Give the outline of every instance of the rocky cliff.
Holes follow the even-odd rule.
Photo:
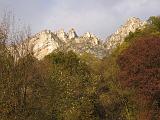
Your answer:
[[[31,40],[30,38],[29,44],[30,48],[31,46],[35,57],[39,59],[45,58],[43,57],[49,54],[54,51],[54,50],[58,48],[62,45],[65,44],[65,37],[64,39],[62,38],[60,39],[57,35],[53,33],[49,30],[45,30],[37,34],[33,37],[32,38]]]
[[[138,18],[134,17],[130,18],[129,18],[126,23],[119,28],[115,33],[108,37],[105,43],[104,43],[107,50],[107,51],[111,51],[112,49],[117,48],[115,47],[123,43],[124,40],[126,36],[128,36],[130,32],[135,32],[136,29],[142,29],[147,22],[143,21]]]
[[[81,54],[85,52],[93,54],[98,57],[101,58],[103,57],[113,49],[116,48],[117,45],[122,44],[125,38],[129,33],[130,32],[134,32],[137,28],[141,29],[147,23],[144,21],[142,21],[138,18],[133,17],[129,19],[128,19],[126,23],[119,28],[116,32],[109,37],[107,39],[104,43],[97,37],[93,34],[89,32],[87,32],[83,35],[81,36],[79,36],[73,28],[68,31],[70,32],[66,33],[63,29],[55,32],[53,32],[49,30],[45,30],[33,36],[29,41],[29,46],[31,50],[31,46],[32,48],[34,56],[38,59],[42,59],[47,55],[56,50],[57,51],[67,51],[71,50],[79,54]]]
[[[79,54],[81,54],[85,52],[93,54],[96,56],[101,57],[105,54],[105,50],[101,40],[94,35],[88,32],[86,33],[82,36],[78,36],[75,30],[72,27],[67,34],[64,30],[59,30],[55,32],[51,32],[50,30],[45,30],[35,35],[29,40],[29,44],[28,45],[30,48],[31,51],[31,47],[34,55],[37,59],[41,59],[55,50],[62,51],[67,51],[71,50]]]

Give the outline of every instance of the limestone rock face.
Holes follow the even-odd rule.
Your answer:
[[[140,18],[131,17],[133,18],[129,18],[126,23],[119,28],[115,33],[108,37],[105,43],[106,48],[107,50],[111,50],[115,48],[119,45],[122,44],[125,38],[126,37],[128,36],[130,32],[136,32],[134,31],[138,28],[139,29],[143,28],[145,24],[147,24],[146,22],[139,19]]]
[[[100,58],[104,57],[104,56],[106,52],[103,45],[102,40],[101,40],[91,33],[88,32],[86,33],[82,36],[76,37],[68,37],[69,40],[68,41],[63,47],[63,50],[66,51],[72,50],[73,51],[76,53],[81,54],[85,53],[89,53],[94,55]],[[78,36],[77,34],[76,36]],[[60,49],[62,49],[61,47]]]
[[[140,20],[140,19],[133,17],[129,19],[128,19],[126,23],[122,26],[113,34],[103,43],[102,40],[101,40],[93,34],[89,32],[87,32],[83,35],[82,36],[78,36],[76,32],[73,28],[67,33],[63,30],[60,30],[56,32],[52,32],[49,30],[45,30],[35,35],[30,39],[28,41],[29,48],[37,59],[42,59],[47,55],[54,51],[64,51],[64,52],[72,50],[73,51],[78,54],[89,53],[94,55],[97,57],[102,58],[108,54],[111,50],[115,48],[120,44],[122,44],[125,38],[129,33],[130,32],[134,32],[138,27],[139,29],[143,28],[146,23],[146,22]],[[19,45],[22,46],[24,45]],[[21,51],[23,50],[18,50]]]
[[[68,42],[66,41],[68,37],[66,33],[65,33],[63,29],[60,30],[56,32],[55,33],[59,39],[63,40],[64,42]]]
[[[86,38],[91,38],[92,36],[93,35],[89,32],[86,32],[83,37]]]
[[[84,34],[83,37],[85,39],[90,39],[93,45],[98,45],[100,43],[100,39],[98,38],[93,34],[89,32],[88,32]]]
[[[78,38],[78,36],[75,30],[73,28],[69,30],[68,37],[70,39],[75,39],[77,36]]]
[[[32,45],[34,55],[37,59],[41,59],[45,57],[45,56],[49,54],[59,47],[60,47],[60,46],[63,42],[63,40],[59,40],[59,38],[54,34],[50,31],[48,30],[44,30],[46,31],[43,31],[37,34],[32,38],[30,39],[29,44],[30,48]]]
[[[94,35],[88,32],[83,36],[78,37],[78,36],[75,30],[73,29],[72,29],[67,33],[63,31],[65,30],[60,30],[56,32],[52,32],[49,30],[45,30],[33,36],[28,42],[29,49],[32,50],[35,57],[40,60],[44,58],[47,55],[54,51],[69,51],[71,50],[79,54],[85,53],[85,52],[93,54],[98,57],[103,57],[105,54],[105,50],[102,43],[100,39],[99,39]]]

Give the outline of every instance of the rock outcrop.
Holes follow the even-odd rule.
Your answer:
[[[146,22],[139,19],[140,18],[131,17],[133,18],[129,18],[126,23],[119,28],[115,33],[108,37],[105,43],[106,48],[109,52],[110,51],[115,48],[119,45],[123,43],[124,39],[128,36],[130,32],[135,32],[136,29],[140,29],[144,27],[143,26],[147,23]]]
[[[75,39],[77,36],[78,38],[78,36],[75,30],[74,29],[73,27],[70,31],[69,29],[68,38],[69,39]]]
[[[30,50],[32,49],[34,55],[38,60],[42,59],[47,55],[54,51],[67,51],[71,50],[79,54],[85,53],[85,52],[93,54],[98,57],[101,58],[107,55],[108,52],[109,54],[111,50],[115,48],[120,44],[122,44],[126,36],[129,35],[129,32],[134,32],[137,28],[141,29],[147,23],[143,21],[142,21],[138,18],[133,17],[129,19],[128,19],[126,23],[122,26],[113,34],[103,43],[102,40],[101,40],[93,34],[89,32],[88,32],[81,36],[78,36],[76,32],[73,28],[68,31],[70,32],[66,33],[63,29],[56,32],[52,32],[49,30],[45,30],[35,35],[28,41],[28,45]]]
[[[44,30],[46,31],[43,31],[37,34],[29,40],[29,45],[30,49],[32,46],[32,48],[34,55],[37,59],[41,59],[44,58],[44,57],[52,52],[63,44],[64,44],[64,40],[63,39],[59,39],[59,37],[55,34],[48,30]]]
[[[101,58],[105,55],[106,51],[104,48],[102,41],[103,40],[101,40],[91,33],[88,32],[86,33],[82,36],[78,36],[75,31],[74,29],[71,29],[68,34],[71,37],[68,37],[68,42],[62,47],[58,49],[61,50],[67,51],[71,50],[79,54],[86,53],[84,52],[92,54],[100,58]]]
[[[35,35],[29,40],[28,45],[30,49],[31,50],[32,50],[35,57],[40,60],[41,59],[42,59],[47,55],[56,50],[59,51],[67,51],[71,50],[79,54],[81,54],[85,52],[93,54],[98,57],[103,57],[105,52],[105,50],[102,43],[100,39],[99,39],[94,35],[88,32],[83,36],[81,36],[79,37],[74,29],[72,28],[67,34],[63,29],[56,32],[52,32],[49,30],[45,30]]]
[[[57,35],[57,37],[65,42],[67,42],[68,37],[66,33],[65,33],[63,29],[62,29],[58,31],[53,34]]]
[[[71,39],[70,42],[69,42],[65,45],[63,49],[66,51],[72,50],[73,51],[79,54],[81,54],[85,52],[88,53],[92,54],[100,58],[104,57],[105,54],[106,56],[106,51],[102,42],[102,40],[101,40],[94,35],[88,32],[86,33],[82,36],[74,38],[76,39]]]
[[[83,37],[85,39],[90,39],[91,40],[90,43],[91,41],[93,45],[98,45],[100,43],[100,39],[96,37],[96,36],[89,32],[88,32],[84,34]]]

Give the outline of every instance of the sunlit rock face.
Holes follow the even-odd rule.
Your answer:
[[[100,43],[100,39],[91,33],[89,32],[88,32],[84,34],[83,37],[84,39],[91,40],[90,42],[94,45],[98,45]]]
[[[37,34],[32,38],[31,39],[29,42],[30,47],[34,48],[33,49],[34,56],[38,59],[40,59],[44,58],[44,57],[52,52],[59,47],[60,47],[60,46],[63,42],[63,40],[61,40],[54,34],[50,31],[48,30],[44,30],[46,31],[43,31]]]
[[[119,28],[115,33],[108,37],[105,43],[106,48],[107,50],[111,50],[115,48],[119,45],[123,43],[126,36],[128,36],[130,32],[136,32],[134,31],[138,28],[139,29],[143,28],[146,23],[146,22],[139,19],[140,18],[131,17],[133,18],[129,18],[126,23]]]
[[[69,51],[71,50],[78,54],[89,53],[95,55],[97,57],[102,58],[105,54],[106,52],[103,45],[102,40],[101,40],[97,37],[91,33],[88,32],[81,36],[78,36],[75,30],[73,29],[71,29],[68,34],[68,42],[62,47],[64,48],[58,48],[61,50],[63,49],[65,51]]]
[[[73,28],[68,31],[68,33],[66,32],[62,29],[55,32],[53,32],[49,30],[45,30],[35,35],[30,39],[28,43],[30,50],[32,49],[34,55],[38,60],[42,59],[47,55],[54,51],[69,51],[71,50],[78,54],[89,53],[94,55],[97,57],[102,58],[108,54],[111,50],[115,48],[120,44],[122,44],[126,36],[129,35],[129,32],[134,32],[138,27],[139,29],[143,28],[146,23],[147,22],[142,21],[138,18],[133,17],[129,19],[128,19],[126,23],[119,28],[116,32],[109,37],[108,38],[105,42],[102,42],[98,37],[93,34],[89,32],[86,32],[84,35],[80,36],[79,36]]]
[[[65,42],[67,42],[68,37],[66,33],[65,33],[63,29],[60,29],[62,30],[57,30],[59,31],[55,32],[55,35],[57,35],[57,37]]]
[[[63,51],[69,51],[71,50],[78,54],[87,53],[93,54],[98,57],[103,57],[105,54],[105,50],[101,40],[94,35],[88,32],[86,33],[82,36],[78,36],[75,30],[73,28],[71,29],[70,29],[68,33],[64,32],[64,30],[60,30],[56,32],[51,32],[50,30],[46,30],[39,33],[32,37],[29,41],[29,47],[32,48],[34,56],[38,59],[42,59],[47,55],[56,50]]]
[[[75,39],[77,36],[78,38],[78,36],[75,30],[73,29],[75,28],[73,28],[69,30],[68,35],[68,39]]]

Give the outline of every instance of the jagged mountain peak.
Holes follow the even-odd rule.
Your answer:
[[[68,38],[71,39],[75,39],[77,36],[78,38],[78,36],[74,28],[71,28],[68,33]]]
[[[56,50],[62,50],[67,51],[72,50],[77,53],[80,54],[86,52],[93,54],[96,56],[101,57],[104,55],[105,55],[105,51],[103,47],[103,44],[98,44],[100,43],[100,39],[99,39],[93,34],[88,32],[82,36],[78,36],[74,28],[71,28],[68,32],[68,33],[63,30],[65,29],[61,29],[55,32],[53,32],[50,30],[44,30],[38,33],[32,37],[29,41],[29,47],[34,49],[33,50],[34,55],[38,60],[42,59],[47,55]]]
[[[69,31],[69,32],[73,32],[76,33],[76,30],[74,28],[70,28]]]
[[[143,25],[147,24],[147,22],[140,19],[141,18],[134,17],[130,17],[126,22],[124,25],[137,25],[135,24],[139,25],[138,24],[142,26],[145,26]]]
[[[31,37],[36,37],[41,35],[44,34],[51,34],[51,30],[46,30],[48,29],[44,30],[43,30]]]
[[[88,41],[89,39],[90,41],[93,45],[97,45],[101,42],[100,41],[102,42],[102,40],[101,40],[95,35],[89,32],[87,32],[82,36],[83,38],[83,39]]]
[[[122,44],[125,38],[129,33],[130,32],[134,32],[137,28],[141,29],[147,23],[144,21],[140,20],[140,19],[135,17],[131,17],[126,21],[124,25],[120,26],[118,30],[109,37],[108,38],[104,44],[103,43],[97,36],[89,32],[87,32],[83,35],[82,36],[78,36],[75,29],[73,28],[71,28],[68,32],[68,33],[63,30],[65,29],[61,29],[55,32],[53,32],[50,30],[44,30],[38,33],[31,38],[29,44],[33,49],[34,56],[39,59],[42,59],[47,55],[56,50],[62,50],[67,51],[72,50],[77,53],[80,54],[85,52],[93,54],[98,57],[102,58],[103,57],[113,49],[120,44]]]
[[[65,29],[61,29],[53,33],[56,35],[57,35],[58,38],[64,40],[62,41],[67,42],[67,40],[74,39],[77,37],[78,37],[78,36],[74,28],[71,28],[68,32],[68,33],[63,30]]]
[[[84,38],[88,38],[95,37],[95,35],[91,34],[93,33],[87,32],[83,35]]]
[[[131,17],[127,19],[127,22],[130,22],[141,21],[141,19],[137,17]]]
[[[61,29],[53,33],[56,35],[57,35],[57,37],[65,42],[67,42],[67,37],[68,39],[67,33],[63,30],[65,29]]]
[[[147,22],[135,17],[132,17],[130,18],[126,21],[124,25],[120,26],[120,27],[117,31],[107,38],[106,42],[105,43],[106,49],[110,51],[115,48],[119,45],[122,44],[126,36],[129,35],[130,32],[135,32],[136,29],[139,28],[137,29],[142,29]]]

